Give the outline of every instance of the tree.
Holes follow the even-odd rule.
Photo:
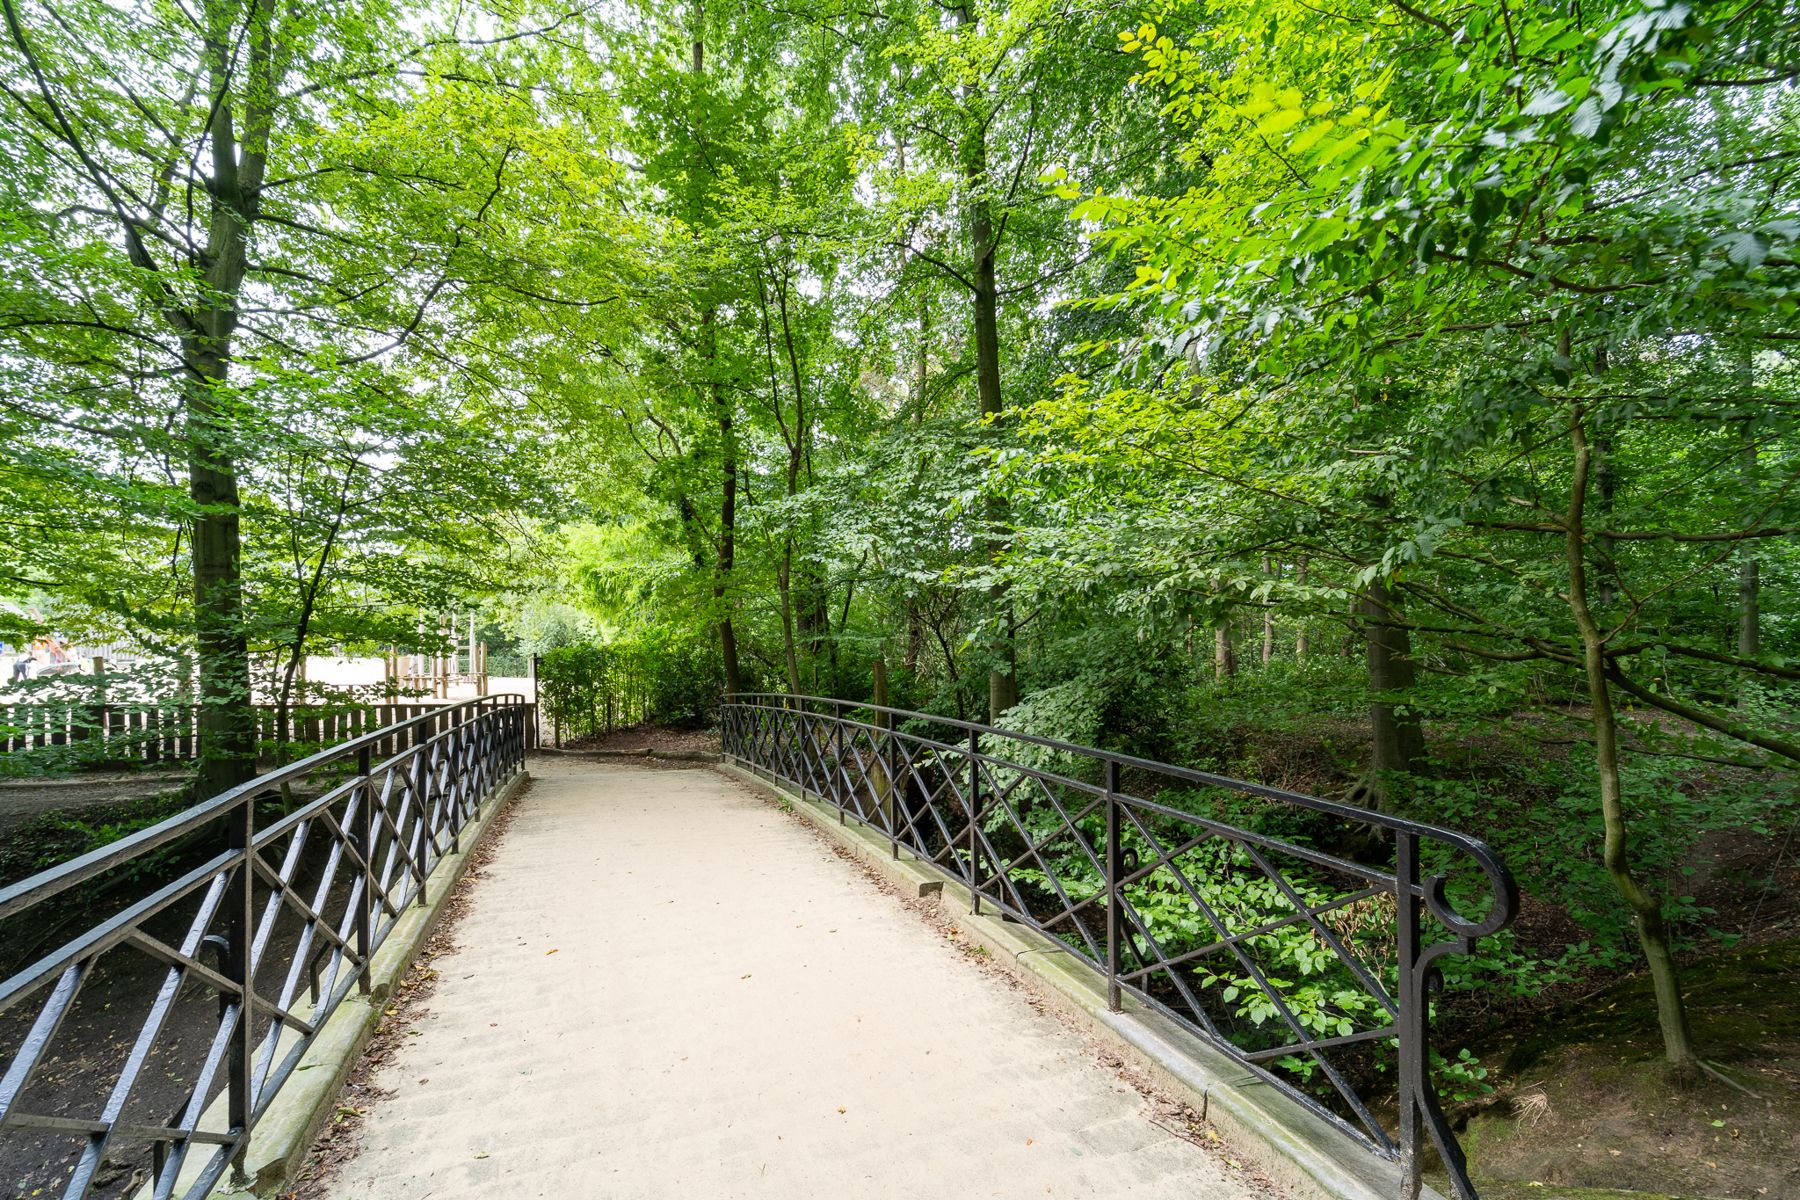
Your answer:
[[[1792,437],[1788,403],[1719,368],[1781,347],[1791,312],[1792,183],[1772,166],[1796,151],[1765,142],[1770,119],[1792,135],[1786,70],[1764,65],[1783,35],[1760,5],[1654,9],[1622,4],[1576,13],[1527,6],[1438,17],[1430,9],[1353,6],[1325,33],[1296,5],[1245,5],[1208,12],[1208,27],[1187,39],[1144,26],[1126,37],[1192,137],[1185,153],[1209,165],[1208,180],[1172,204],[1095,194],[1080,211],[1108,224],[1107,243],[1136,257],[1137,280],[1111,303],[1154,302],[1210,380],[1233,380],[1255,397],[1289,392],[1321,407],[1300,424],[1313,475],[1231,469],[1233,486],[1258,486],[1333,524],[1367,527],[1372,515],[1337,483],[1369,479],[1396,502],[1381,562],[1362,571],[1362,585],[1385,584],[1407,563],[1399,591],[1436,611],[1430,625],[1458,655],[1563,663],[1585,679],[1609,872],[1633,914],[1658,997],[1668,1064],[1680,1075],[1701,1068],[1683,1012],[1662,906],[1630,865],[1615,692],[1781,756],[1795,749],[1781,734],[1637,681],[1629,664],[1650,650],[1777,679],[1786,665],[1713,648],[1676,633],[1683,598],[1745,546],[1793,534],[1788,494],[1744,482],[1742,428],[1751,420],[1764,446]],[[1384,415],[1382,436],[1362,445],[1338,440],[1360,406],[1388,403],[1404,379],[1411,394]],[[1672,467],[1652,457],[1676,428],[1699,443]],[[1596,446],[1607,452],[1601,524],[1592,515]],[[1589,582],[1597,569],[1608,582],[1600,604]]]

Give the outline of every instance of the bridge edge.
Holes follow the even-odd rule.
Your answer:
[[[990,913],[971,915],[967,888],[924,864],[903,848],[896,859],[890,839],[852,817],[840,824],[835,810],[728,758],[712,768],[733,779],[788,802],[798,817],[909,895],[938,894],[941,913],[990,953],[992,960],[1095,1037],[1223,1131],[1233,1151],[1289,1192],[1306,1200],[1396,1200],[1404,1195],[1400,1165],[1372,1154],[1326,1122],[1159,1013],[1128,997],[1123,1013],[1108,1009],[1104,978],[1044,934]],[[1420,1190],[1420,1200],[1444,1200],[1428,1185]]]
[[[394,985],[418,957],[443,914],[445,904],[488,834],[493,821],[531,777],[523,766],[499,791],[465,836],[463,851],[443,856],[425,882],[425,902],[408,908],[370,962],[370,994],[349,994],[328,1019],[287,1084],[277,1094],[253,1130],[246,1165],[247,1183],[220,1182],[208,1195],[208,1200],[242,1200],[246,1196],[267,1197],[276,1195],[302,1163],[341,1094],[345,1082],[378,1024]]]

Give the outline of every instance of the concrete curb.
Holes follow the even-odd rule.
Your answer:
[[[549,756],[593,760],[614,760],[651,759],[663,761],[686,761],[716,764],[722,762],[723,756],[717,752],[697,751],[664,751],[651,748],[628,750],[580,750],[539,747],[530,752]]]
[[[1351,1137],[1161,1013],[1127,995],[1123,1013],[1108,1008],[1104,977],[1048,936],[994,914],[971,915],[969,892],[903,848],[896,859],[887,836],[851,817],[841,824],[836,810],[728,760],[716,768],[719,772],[789,802],[797,815],[908,894],[938,896],[942,912],[966,935],[987,949],[994,961],[1218,1128],[1234,1150],[1291,1195],[1312,1200],[1396,1200],[1404,1195],[1399,1165],[1371,1153]],[[1444,1200],[1437,1191],[1425,1186],[1421,1200]]]
[[[464,851],[442,857],[425,882],[424,903],[414,903],[401,916],[371,961],[371,994],[354,992],[345,998],[317,1034],[307,1053],[254,1128],[245,1165],[248,1184],[220,1184],[210,1193],[209,1200],[274,1195],[300,1165],[330,1113],[357,1058],[376,1026],[395,984],[416,959],[440,919],[445,902],[466,871],[472,853],[480,845],[492,821],[530,776],[523,768],[489,802],[486,812],[463,834]]]

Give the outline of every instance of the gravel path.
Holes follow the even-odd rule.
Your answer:
[[[375,1082],[394,1091],[368,1115],[361,1147],[328,1188],[332,1197],[407,1200],[503,1197],[839,1200],[1052,1196],[1231,1200],[1266,1195],[1198,1147],[1152,1122],[1145,1101],[1099,1064],[1082,1040],[980,969],[787,816],[719,774],[538,758],[534,782],[457,930],[458,949],[435,961],[441,982],[413,1036]]]

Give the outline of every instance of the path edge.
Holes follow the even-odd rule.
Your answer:
[[[1127,995],[1123,1013],[1109,1011],[1103,977],[1049,936],[990,912],[973,916],[968,891],[902,847],[897,856],[886,834],[780,781],[769,779],[728,757],[712,769],[782,801],[822,835],[909,895],[939,895],[940,913],[986,950],[997,964],[1222,1131],[1233,1151],[1291,1195],[1308,1200],[1402,1200],[1404,1193],[1399,1164],[1377,1156],[1286,1094],[1160,1013]],[[1420,1200],[1444,1200],[1428,1185],[1420,1190]]]
[[[252,1132],[246,1164],[247,1184],[220,1183],[209,1193],[208,1200],[240,1200],[247,1196],[270,1197],[289,1181],[294,1170],[302,1164],[329,1116],[349,1075],[378,1024],[393,987],[416,960],[442,917],[447,901],[462,878],[493,821],[531,777],[523,767],[502,786],[462,839],[463,850],[442,857],[424,883],[424,903],[415,902],[403,913],[370,962],[370,994],[353,993],[345,998],[320,1030],[285,1086],[278,1092]]]

